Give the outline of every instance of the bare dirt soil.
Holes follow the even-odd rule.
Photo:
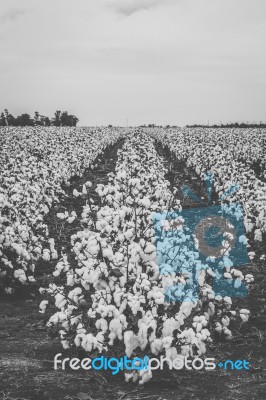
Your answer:
[[[133,384],[125,383],[122,374],[114,376],[109,373],[104,373],[88,371],[54,370],[53,365],[54,356],[58,353],[63,353],[63,357],[79,355],[75,350],[63,351],[58,339],[49,338],[45,327],[46,317],[38,313],[38,305],[41,299],[36,289],[32,288],[31,294],[20,292],[16,296],[0,298],[0,400],[96,400],[100,399],[129,400],[152,400],[193,399],[220,400],[230,399],[249,400],[266,399],[266,344],[265,335],[266,329],[265,272],[265,261],[257,261],[246,268],[255,275],[255,283],[248,298],[241,301],[241,306],[247,306],[251,311],[252,317],[246,325],[233,327],[234,337],[230,342],[224,343],[214,342],[209,348],[206,357],[214,357],[216,361],[247,359],[251,366],[249,371],[226,371],[219,369],[212,371],[169,371],[157,372],[152,380],[143,387]],[[56,237],[57,245],[69,248],[70,236],[80,228],[78,221],[69,227],[55,225],[56,212],[75,209],[79,216],[83,205],[72,195],[74,187],[80,190],[80,185],[90,179],[93,183],[92,191],[98,183],[107,183],[107,173],[114,171],[117,149],[123,145],[121,141],[105,151],[94,170],[87,170],[82,178],[73,179],[68,190],[68,197],[62,200],[60,207],[55,207],[47,217],[51,237]],[[194,172],[186,167],[185,163],[175,159],[168,150],[157,145],[157,152],[163,156],[170,170],[166,177],[172,185],[181,188],[183,184],[189,185],[194,192],[201,197],[206,198],[204,187]],[[39,264],[39,284],[46,284],[53,269],[53,264]],[[184,207],[193,207],[197,205],[179,190],[178,195]],[[95,192],[95,201],[97,204],[97,196]]]

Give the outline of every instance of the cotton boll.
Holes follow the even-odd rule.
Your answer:
[[[262,242],[263,238],[262,233],[260,229],[256,229],[254,233],[254,237],[255,241]]]
[[[133,372],[129,373],[125,373],[125,381],[128,382],[131,380],[133,381],[131,382],[135,382],[137,381],[139,377],[138,372],[134,370]]]
[[[127,356],[127,357],[131,357],[133,350],[139,346],[139,341],[137,337],[133,332],[134,331],[128,331],[124,332],[124,334],[125,352]]]
[[[245,281],[248,283],[250,283],[254,282],[254,278],[252,274],[247,274],[245,277]]]
[[[243,323],[247,322],[249,319],[249,315],[240,313],[240,317]]]
[[[58,255],[57,250],[53,250],[51,253],[51,259],[54,260],[58,259]]]
[[[5,289],[5,293],[8,294],[8,295],[13,293],[14,291],[14,289],[9,287],[8,287],[6,288]]]
[[[227,316],[226,316],[222,318],[222,324],[224,327],[228,327],[230,323],[230,318]]]
[[[63,213],[57,213],[57,218],[59,218],[61,220],[65,220],[66,219],[66,215]]]
[[[145,371],[146,370],[142,370],[138,372],[140,372],[141,380],[140,378],[139,384],[142,385],[148,382],[152,377],[152,372],[151,370]]]
[[[232,275],[228,272],[227,272],[225,273],[224,274],[224,278],[228,279],[232,279]]]
[[[61,343],[64,349],[69,349],[70,347],[69,341],[67,340],[61,340]]]
[[[44,300],[40,303],[39,308],[39,312],[41,313],[45,313],[47,305],[48,305],[48,301],[46,300]]]
[[[73,195],[74,197],[78,197],[81,196],[81,192],[80,194],[75,188],[73,191]]]
[[[66,285],[69,286],[73,286],[75,283],[75,281],[73,273],[68,272],[66,275],[67,277],[67,281]]]
[[[216,322],[215,327],[215,331],[220,334],[221,334],[221,333],[223,329],[222,325],[218,322]]]
[[[162,339],[156,338],[150,345],[151,350],[153,354],[157,356],[162,350],[163,348],[163,344]]]
[[[256,253],[255,255],[255,252],[249,252],[248,255],[250,260],[252,261],[255,257]]]
[[[59,293],[55,295],[55,306],[60,309],[64,308],[64,307],[67,303],[67,302],[66,298],[61,294]]]
[[[43,260],[48,261],[50,261],[50,251],[49,249],[45,249],[43,250],[43,254],[42,256]]]
[[[242,283],[240,278],[236,278],[238,279],[235,279],[234,283],[234,287],[237,289],[241,287]]]
[[[27,280],[27,278],[24,270],[20,269],[18,269],[14,271],[14,277],[19,280],[22,284],[25,284]]]
[[[230,330],[228,328],[224,327],[223,330],[224,335],[226,340],[230,340],[232,338],[232,334]]]

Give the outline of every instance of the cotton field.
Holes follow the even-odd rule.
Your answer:
[[[38,292],[39,313],[45,317],[47,330],[60,340],[63,351],[82,349],[91,359],[101,355],[125,355],[129,357],[159,356],[163,355],[172,361],[178,356],[185,358],[203,357],[218,341],[229,342],[234,340],[234,329],[247,323],[252,315],[248,305],[249,292],[255,283],[259,265],[265,267],[266,207],[265,130],[138,128],[1,128],[0,135],[2,144],[0,190],[0,286],[2,295],[12,298],[21,287],[29,291],[33,288]],[[219,270],[212,255],[203,260],[200,256],[200,246],[193,230],[183,225],[182,216],[188,209],[178,187],[169,182],[166,177],[172,167],[167,159],[158,154],[158,148],[165,150],[195,174],[195,179],[204,187],[208,176],[207,193],[211,205],[216,204],[222,216],[230,216],[238,221],[243,217],[244,232],[237,240],[247,252],[248,261],[243,269],[243,264],[235,265],[233,250],[235,245],[228,230],[223,233],[222,249],[219,255]],[[86,171],[91,171],[92,180],[84,181],[72,190],[71,197],[74,207],[55,212],[52,224],[61,226],[60,230],[71,229],[72,224],[76,224],[67,247],[51,234],[52,227],[46,218],[67,198],[73,181],[83,177]],[[105,183],[95,183],[93,173],[101,155],[118,141],[122,143],[117,151],[114,169],[105,174]],[[125,374],[125,380],[143,384],[152,379],[152,371],[134,371]],[[37,268],[47,267],[48,280],[44,286]],[[213,283],[218,279],[229,287],[218,292]],[[242,287],[248,291],[244,299],[233,294]],[[195,192],[192,179],[186,184]],[[163,221],[156,220],[159,214],[165,216]],[[76,203],[81,204],[81,210],[74,208]]]

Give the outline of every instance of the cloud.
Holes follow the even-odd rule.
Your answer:
[[[114,124],[128,117],[131,123],[144,123],[152,121],[160,123],[187,123],[225,120],[261,120],[265,112],[266,90],[266,56],[264,51],[266,36],[266,26],[265,22],[266,0],[184,0],[77,0],[1,0],[0,21],[0,84],[1,90],[0,109],[8,108],[14,114],[37,111],[50,116],[56,108],[65,109],[78,116],[82,124]]]
[[[125,15],[125,16],[129,16],[135,13],[153,8],[159,4],[161,0],[114,0],[111,5],[109,3],[109,6],[119,13]]]
[[[16,21],[18,18],[26,13],[26,10],[24,10],[19,8],[15,9],[17,8],[13,9],[11,9],[3,13],[2,16],[0,13],[0,23],[3,23],[11,21]]]

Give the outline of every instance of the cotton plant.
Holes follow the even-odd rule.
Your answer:
[[[254,162],[265,161],[265,150],[264,145],[265,137],[265,131],[236,129],[232,131],[219,129],[173,129],[166,131],[156,127],[150,134],[175,154],[177,158],[186,162],[188,167],[192,167],[202,179],[205,175],[206,171],[211,171],[215,176],[214,187],[218,196],[222,196],[234,181],[238,187],[238,191],[227,199],[228,203],[236,202],[240,203],[244,208],[245,214],[244,222],[246,231],[254,242],[260,243],[265,240],[266,228],[266,185],[265,180],[257,176],[252,166]]]
[[[34,271],[39,260],[49,262],[58,258],[58,250],[49,243],[50,235],[48,228],[44,221],[45,217],[53,205],[59,204],[61,195],[66,195],[62,185],[68,186],[71,177],[82,176],[85,169],[91,166],[94,160],[109,146],[128,133],[123,129],[97,128],[93,129],[83,128],[53,128],[38,127],[12,128],[0,129],[0,135],[4,135],[0,165],[1,169],[0,190],[0,289],[8,294],[12,293],[17,286],[35,282]],[[57,214],[58,221],[72,224],[77,217],[75,211]]]
[[[45,301],[54,302],[59,311],[50,317],[48,327],[56,331],[64,348],[81,347],[93,357],[102,352],[112,354],[115,348],[129,357],[144,355],[158,356],[163,354],[172,359],[178,356],[185,357],[193,357],[205,355],[208,342],[212,341],[211,326],[213,320],[216,324],[216,333],[226,339],[231,339],[230,323],[232,318],[240,318],[243,322],[249,318],[243,311],[240,315],[232,310],[232,301],[216,295],[210,282],[214,274],[209,264],[200,262],[198,253],[192,245],[193,238],[192,233],[181,228],[177,231],[169,222],[158,229],[154,226],[154,214],[159,212],[174,213],[182,210],[180,202],[170,188],[170,184],[165,178],[166,171],[162,158],[158,156],[152,139],[147,135],[140,132],[137,136],[127,138],[122,149],[118,151],[118,157],[115,173],[109,174],[109,182],[105,185],[99,184],[96,190],[99,197],[99,204],[95,205],[91,198],[89,181],[79,192],[88,197],[82,215],[83,230],[78,232],[71,237],[71,245],[77,261],[70,265],[66,255],[58,263],[55,268],[54,276],[60,278],[61,286],[54,283],[47,288],[41,290],[45,297]],[[135,371],[126,375],[126,380],[138,381],[142,384],[148,381],[152,376],[151,372]],[[198,282],[197,293],[193,284],[193,275],[195,271]],[[48,310],[47,303],[42,303],[41,312]],[[237,277],[242,280],[242,275]]]

